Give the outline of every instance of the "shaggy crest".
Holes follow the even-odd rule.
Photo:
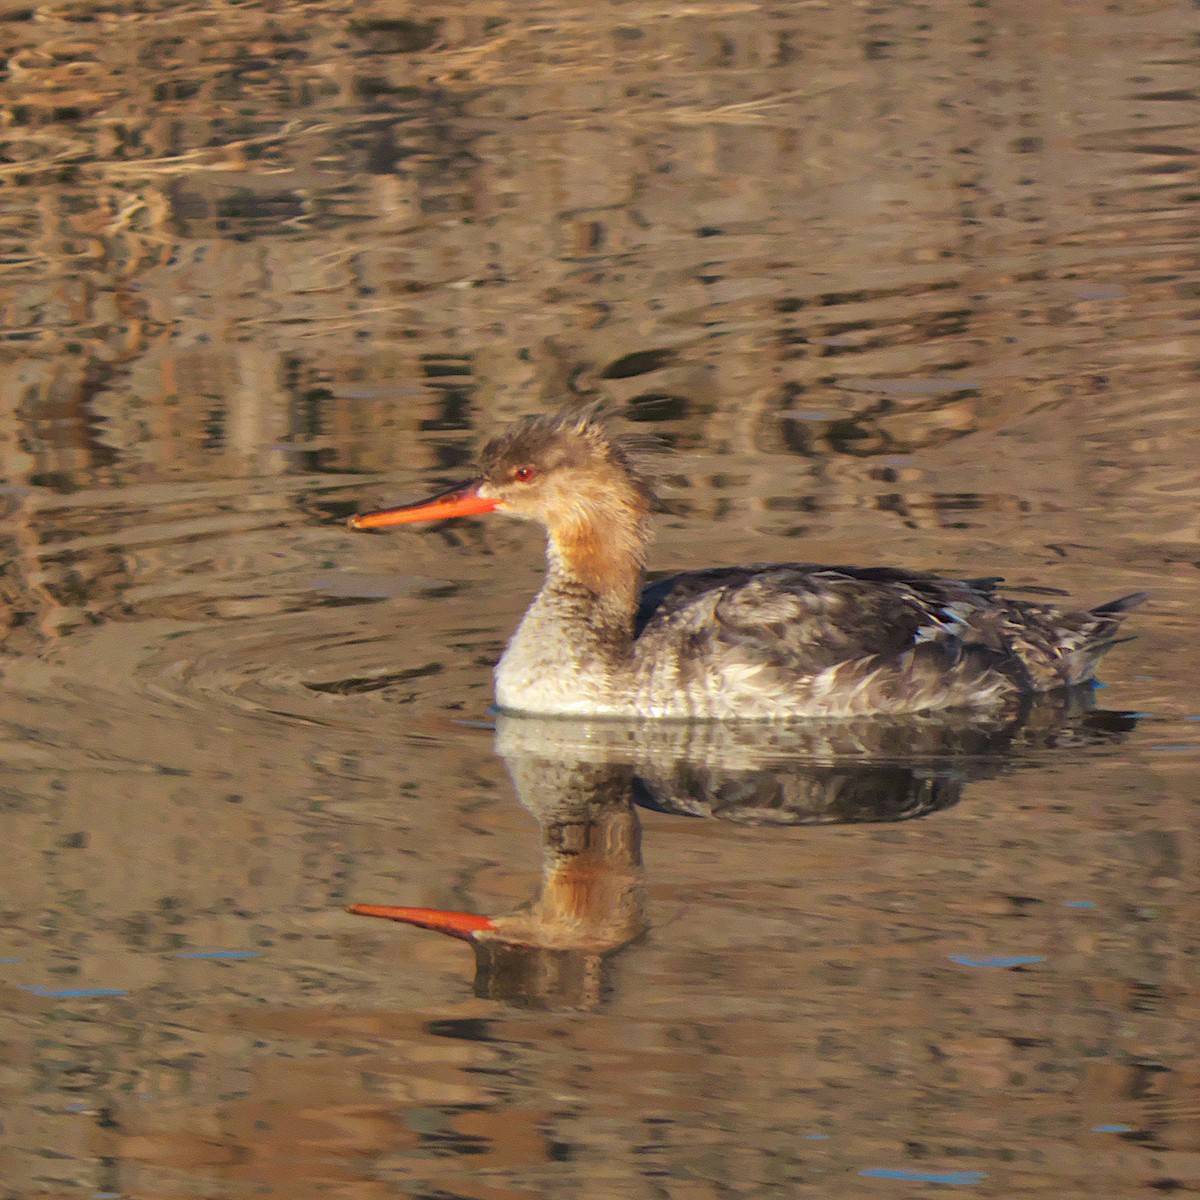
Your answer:
[[[615,413],[602,402],[528,418],[490,440],[480,454],[481,475],[491,483],[506,483],[520,467],[535,461],[546,473],[564,468],[585,470],[608,466],[624,477],[648,508],[656,499],[647,457],[658,447],[651,437],[629,430]]]

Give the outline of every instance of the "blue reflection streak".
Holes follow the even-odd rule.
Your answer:
[[[978,1183],[987,1177],[986,1173],[978,1171],[936,1172],[896,1168],[869,1168],[860,1170],[859,1175],[867,1177],[957,1185],[968,1185]]]
[[[128,989],[102,988],[78,988],[58,989],[34,985],[23,985],[22,989],[42,998],[79,998],[128,995]]]
[[[1043,956],[1024,955],[1004,956],[976,956],[960,954],[953,954],[946,956],[949,960],[959,965],[983,968],[1003,968],[1030,964],[1046,961]]]
[[[259,957],[259,953],[251,951],[219,950],[215,951],[180,952],[176,954],[175,958],[184,959],[192,959],[239,960]]]

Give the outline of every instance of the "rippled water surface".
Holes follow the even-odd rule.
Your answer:
[[[664,1198],[919,1196],[935,1190],[1065,1200],[1200,1192],[1198,516],[1200,19],[1193,5],[1142,0],[1106,4],[560,3],[82,3],[3,5],[0,150],[2,763],[2,1195],[16,1197]],[[537,531],[496,519],[357,538],[341,518],[460,479],[479,441],[517,415],[602,396],[667,445],[654,567],[779,560],[894,563],[1066,591],[1089,603],[1150,589],[1095,696],[983,724],[634,731],[492,718],[490,668],[540,577]],[[434,907],[496,918],[470,942],[345,912],[350,903]]]

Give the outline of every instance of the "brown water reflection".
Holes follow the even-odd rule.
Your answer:
[[[5,71],[0,78],[0,452],[3,806],[3,1179],[12,1196],[344,1195],[660,1197],[911,1195],[923,1184],[859,1171],[984,1172],[959,1184],[978,1194],[1074,1198],[1197,1190],[1197,1117],[1197,500],[1196,13],[1173,0],[1086,5],[571,5],[261,3],[0,5]],[[499,521],[365,540],[340,527],[348,512],[456,476],[483,436],[522,413],[605,396],[677,448],[654,565],[665,570],[747,560],[885,562],[1065,590],[1085,603],[1150,588],[1133,641],[1107,659],[1104,706],[1147,714],[1120,740],[1018,748],[1019,769],[985,770],[929,820],[797,828],[699,820],[643,809],[646,934],[610,958],[608,1001],[595,1011],[531,1010],[465,994],[463,946],[343,913],[357,899],[503,914],[527,901],[543,855],[491,742],[489,667],[541,576],[537,534]],[[973,967],[951,958],[1037,957],[1023,967]]]

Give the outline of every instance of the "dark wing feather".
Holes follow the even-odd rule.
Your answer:
[[[925,641],[959,642],[972,614],[990,604],[995,580],[952,581],[888,568],[824,567],[804,564],[728,568],[678,575],[653,583],[644,592],[636,623],[637,634],[661,635],[671,625],[681,636],[716,637],[727,647],[736,646],[746,657],[760,657],[774,665],[807,674],[841,663],[877,655],[892,656]]]

